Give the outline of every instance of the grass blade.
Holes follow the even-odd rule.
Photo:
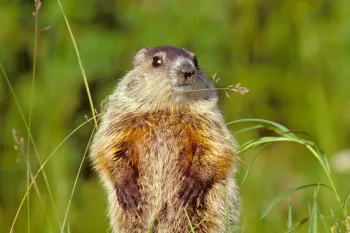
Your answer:
[[[317,212],[318,207],[317,203],[316,199],[317,200],[318,193],[318,189],[317,187],[314,191],[313,202],[313,204],[311,212],[309,228],[309,233],[317,233],[317,229],[318,227],[317,222],[318,224],[317,217],[318,219]]]
[[[251,162],[248,167],[246,172],[242,180],[241,185],[242,187],[244,183],[244,182],[248,175],[248,173],[249,173],[252,166],[255,161],[255,160],[260,153],[264,148],[270,144],[271,143],[266,143],[265,145],[261,146],[255,154]]]
[[[287,131],[289,131],[288,128],[287,128],[284,126],[272,121],[262,119],[258,119],[252,118],[250,119],[242,119],[234,121],[232,121],[225,124],[228,125],[234,124],[238,123],[249,122],[254,122],[268,124],[274,126],[284,132]]]
[[[248,141],[248,142],[243,144],[239,149],[239,154],[240,154],[251,148],[253,148],[260,145],[265,143],[276,142],[294,142],[294,140],[284,137],[262,137],[262,138],[255,140]]]
[[[188,214],[186,208],[184,208],[185,213],[190,227],[192,233],[195,233],[191,222]]]
[[[296,230],[296,229],[309,221],[309,218],[305,218],[296,223],[290,228],[292,229],[287,229],[289,230],[285,232],[287,233],[290,233]]]
[[[153,228],[158,217],[158,214],[156,214],[152,221],[152,222],[148,229],[147,233],[152,233],[153,232]]]
[[[57,0],[58,3],[62,14],[64,19],[71,38],[74,48],[78,61],[80,69],[81,70],[84,81],[85,87],[89,101],[91,109],[92,114],[94,122],[96,128],[97,130],[98,126],[96,118],[95,110],[92,99],[88,83],[85,70],[83,66],[79,50],[75,40],[74,36],[67,18],[60,0]]]
[[[346,209],[348,201],[349,201],[350,197],[350,190],[349,190],[345,198],[344,205],[343,205],[345,209]]]
[[[260,219],[263,219],[277,204],[285,198],[289,196],[296,191],[302,189],[309,187],[311,187],[318,186],[318,185],[326,187],[332,190],[332,188],[327,185],[323,184],[310,184],[306,185],[303,185],[288,189],[281,193],[271,202],[263,213]]]
[[[39,1],[34,1],[35,9],[36,7],[34,16],[35,20],[34,43],[33,66],[32,73],[32,79],[30,91],[29,110],[28,122],[27,135],[27,186],[26,184],[27,189],[28,189],[30,181],[30,176],[32,176],[30,168],[30,131],[31,127],[32,109],[33,96],[35,84],[36,66],[37,55],[38,29],[38,21],[39,11],[41,6],[41,2]],[[28,193],[27,204],[27,213],[28,229],[28,233],[30,233],[30,196]],[[41,198],[41,195],[38,197]]]
[[[319,208],[318,207],[318,212],[322,223],[324,228],[324,232],[329,233],[329,229],[326,222],[324,217],[322,213],[321,213]]]
[[[93,136],[96,128],[94,128],[91,134],[87,145],[86,148],[85,152],[80,164],[76,177],[69,200],[66,211],[64,219],[62,224],[61,231],[64,231],[65,224],[68,216],[69,209],[71,204],[71,200],[73,199],[73,195],[78,181],[79,175],[80,173],[84,162],[87,154],[88,154],[89,147],[91,143],[92,139]]]
[[[288,220],[287,224],[288,230],[292,229],[292,207],[290,198],[289,199],[288,215]]]
[[[203,218],[200,222],[193,227],[188,233],[189,233],[193,232],[191,231],[194,230],[199,227],[202,223],[206,221],[206,218]]]
[[[237,137],[237,135],[242,133],[248,131],[256,129],[262,128],[266,127],[263,125],[257,125],[253,126],[244,128],[243,129],[236,132],[232,134],[234,138],[236,135]]]

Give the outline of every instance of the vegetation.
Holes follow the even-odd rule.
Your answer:
[[[0,132],[0,232],[108,232],[108,221],[106,217],[106,197],[101,185],[86,159],[87,149],[96,124],[100,104],[107,95],[111,93],[121,77],[132,68],[131,58],[140,48],[169,44],[185,47],[195,52],[202,68],[209,77],[213,76],[220,95],[220,104],[232,133],[241,144],[238,182],[241,186],[243,205],[239,232],[350,232],[349,201],[350,197],[349,170],[350,94],[350,32],[348,28],[350,5],[348,0],[288,1],[261,0],[233,1],[118,1],[114,0],[36,1],[0,0]],[[226,89],[239,88],[238,82],[251,90],[246,96],[230,92]]]

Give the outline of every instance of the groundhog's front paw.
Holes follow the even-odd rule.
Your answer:
[[[184,178],[182,187],[181,188],[179,193],[179,197],[182,203],[182,205],[186,205],[189,204],[194,206],[198,206],[202,204],[203,204],[203,197],[205,193],[208,188],[208,182],[205,182],[197,178],[190,176],[188,176]]]
[[[141,198],[138,185],[137,180],[131,179],[120,185],[116,185],[116,189],[118,201],[121,207],[126,210],[136,211]]]

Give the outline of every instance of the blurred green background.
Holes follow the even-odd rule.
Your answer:
[[[224,92],[220,92],[220,106],[227,121],[245,118],[261,118],[276,121],[293,130],[300,130],[309,133],[325,152],[331,162],[334,180],[341,197],[345,197],[350,187],[350,172],[346,162],[332,163],[339,151],[349,150],[350,144],[350,0],[284,0],[161,1],[151,0],[136,1],[96,0],[64,0],[62,3],[78,45],[86,72],[94,103],[99,112],[101,101],[112,92],[121,77],[132,68],[131,59],[140,48],[162,45],[174,45],[184,47],[196,53],[201,67],[210,78],[215,72],[220,79],[217,88],[239,83],[251,90],[244,96],[232,93],[228,99]],[[67,135],[92,115],[82,76],[70,37],[57,1],[44,1],[39,14],[39,23],[37,72],[32,104],[32,133],[40,157],[44,161]],[[304,147],[289,143],[277,143],[269,146],[258,156],[241,190],[243,203],[240,227],[246,232],[282,232],[286,230],[289,200],[283,200],[264,220],[258,220],[267,206],[281,191],[300,185],[314,183],[329,183],[315,158]],[[87,124],[70,137],[55,153],[44,168],[53,194],[55,208],[50,200],[44,179],[40,174],[37,182],[41,198],[33,188],[30,192],[30,207],[28,211],[26,201],[15,224],[15,232],[28,232],[28,212],[30,217],[30,232],[59,232],[58,222],[62,223],[78,168],[84,154],[93,126]],[[34,3],[28,0],[0,0],[0,58],[27,120],[29,115],[31,78],[32,74],[35,31]],[[25,152],[27,147],[27,130],[2,73],[0,79],[0,232],[8,232],[27,186],[26,158],[14,148],[15,142],[12,135],[13,127],[25,141]],[[106,216],[106,199],[104,191],[86,159],[72,201],[67,222],[71,232],[108,232],[109,228]],[[293,223],[308,217],[314,189],[310,188],[296,192],[291,197]],[[321,188],[318,199],[320,209],[325,216],[331,216],[331,209],[337,216],[340,212],[331,191]],[[238,177],[239,184],[254,155],[253,151],[242,154]],[[252,132],[240,134],[237,139],[241,144],[250,139],[271,135],[267,130],[257,130]],[[33,173],[37,171],[39,166],[32,146],[29,156]],[[247,126],[241,123],[230,127],[233,133]],[[306,224],[297,231],[308,232]],[[331,220],[327,224],[331,227],[335,222]]]

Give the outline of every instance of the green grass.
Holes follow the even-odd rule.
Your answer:
[[[257,147],[259,148],[252,160],[243,179],[242,184],[246,178],[259,152],[272,142],[294,142],[302,145],[311,153],[309,154],[316,158],[322,168],[328,179],[329,185],[321,184],[312,184],[302,185],[288,189],[278,195],[268,206],[261,216],[261,219],[265,218],[274,207],[284,199],[298,190],[317,186],[317,192],[315,191],[313,199],[313,205],[308,218],[297,222],[292,226],[291,204],[289,205],[288,218],[287,227],[288,225],[288,232],[292,232],[304,223],[309,222],[309,232],[318,232],[317,229],[318,225],[317,220],[321,216],[317,204],[317,198],[320,186],[332,190],[334,198],[338,203],[342,215],[339,220],[346,227],[337,227],[338,232],[348,232],[345,230],[350,228],[346,221],[349,216],[348,215],[346,204],[349,194],[342,200],[332,178],[329,162],[319,146],[309,139],[306,134],[298,132],[296,133],[275,122],[262,119],[243,119],[235,121],[229,122],[226,124],[228,125],[248,122],[256,125],[244,128],[239,131],[240,133],[259,128],[264,127],[274,132],[277,135],[273,137],[264,137],[248,141],[240,146],[239,151],[239,155],[250,149]],[[297,134],[306,136],[306,138],[300,138]],[[328,230],[326,226],[324,230]]]

